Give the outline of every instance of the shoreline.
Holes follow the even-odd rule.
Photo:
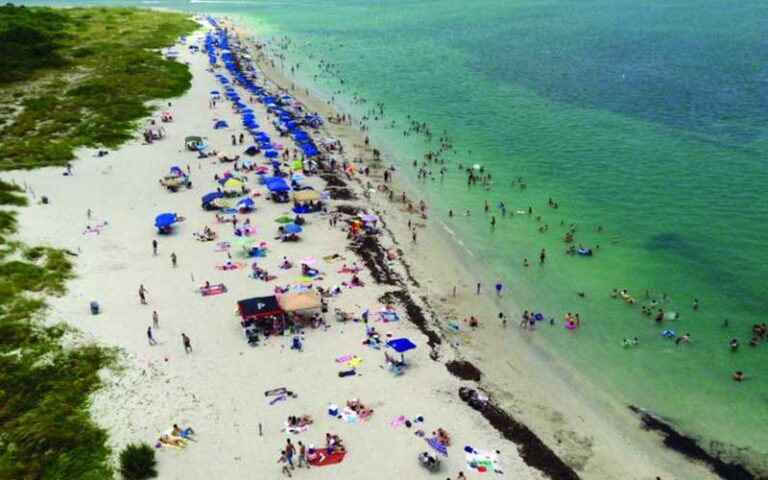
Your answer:
[[[400,242],[407,238],[402,229],[403,222],[399,221],[406,217],[398,211],[392,212],[392,204],[387,204],[383,198],[369,202],[382,220],[382,226],[390,238],[386,238],[386,243],[390,243],[398,252],[399,272],[393,272],[382,258],[382,253],[387,249],[376,239],[370,243],[361,245],[355,253],[367,267],[369,274],[373,280],[388,287],[395,287],[396,291],[388,291],[379,297],[381,303],[387,303],[394,298],[403,306],[406,313],[421,333],[427,337],[427,345],[433,348],[438,347],[441,360],[437,363],[443,363],[452,375],[464,381],[479,381],[480,387],[485,387],[481,377],[485,377],[475,365],[477,360],[482,360],[482,352],[468,352],[464,349],[459,350],[451,345],[450,336],[442,329],[434,329],[429,325],[437,323],[434,319],[440,316],[438,307],[441,297],[445,300],[446,295],[447,287],[437,282],[429,276],[425,276],[423,270],[430,267],[423,265],[425,258],[418,261],[420,253],[413,251]],[[500,433],[518,445],[518,450],[543,448],[552,443],[549,438],[545,443],[534,433],[535,429],[531,430],[526,425],[527,420],[518,423],[515,415],[508,414],[511,421],[519,424],[524,437],[529,431],[533,438],[529,436],[518,443],[504,434],[505,427],[501,424],[493,425],[494,421],[498,423],[505,423],[502,419],[503,406],[495,407],[502,413],[495,412],[491,415],[497,420],[492,420],[486,416],[485,419]],[[553,451],[551,456],[545,452],[540,454],[541,458],[529,461],[523,451],[519,453],[526,463],[553,478],[579,478],[574,470],[564,465],[555,465],[559,461],[558,452]],[[349,208],[358,208],[353,204],[368,203],[361,195],[362,188],[357,179],[346,182],[338,180],[346,185],[333,185],[333,180],[322,179],[328,186],[323,189],[330,191],[333,199],[333,188],[339,189],[340,194],[333,206],[336,210],[347,206],[345,202],[350,202]],[[353,126],[338,125],[327,123],[326,127],[331,131],[349,131],[349,138],[344,139],[346,152],[346,142],[350,141],[357,150],[371,152],[359,143],[364,135],[359,131],[355,137],[355,130]],[[427,228],[421,228],[419,232],[426,232],[427,244],[431,241],[434,246],[439,236],[436,232],[440,227],[428,222]],[[270,77],[268,65],[260,65],[261,71],[273,83],[280,85],[281,78],[276,79],[278,72],[272,71]],[[323,109],[320,99],[312,100],[311,98],[307,101],[301,93],[291,92],[307,106],[319,105]],[[674,458],[667,458],[665,467],[668,471],[667,475],[671,474],[676,463]],[[489,390],[502,389],[497,383],[498,376],[487,381]],[[452,265],[443,267],[450,270],[459,271],[462,267]],[[457,365],[450,362],[466,362],[455,367],[453,372],[448,364]],[[423,289],[427,292],[419,295],[409,290]],[[378,179],[380,169],[373,168],[374,176]],[[491,328],[486,328],[485,337],[492,335]],[[660,431],[668,433],[665,429],[657,424],[653,424]],[[598,475],[598,471],[587,471],[588,476]],[[334,111],[330,105],[324,105],[330,113]],[[462,308],[466,302],[462,302],[454,308]],[[653,437],[658,441],[657,436],[653,435],[647,435],[648,440]],[[515,413],[516,407],[513,403],[511,411]],[[697,474],[705,471],[699,468],[691,470],[698,470]],[[551,470],[547,470],[547,465],[554,465]],[[492,311],[492,307],[487,307],[486,311]],[[745,477],[722,477],[726,478],[747,478]],[[324,118],[330,118],[327,114],[323,113]],[[444,363],[442,358],[447,358],[448,362]],[[446,250],[438,250],[439,255]],[[558,386],[551,391],[559,391]],[[693,457],[706,461],[703,457]],[[393,279],[393,273],[399,276]],[[585,464],[589,466],[589,457]],[[395,205],[395,209],[399,210],[399,206]],[[627,445],[630,449],[635,445]],[[504,397],[500,395],[503,404]],[[283,81],[290,81],[287,77]],[[445,345],[451,347],[446,350]],[[486,362],[480,361],[481,365]],[[200,191],[196,189],[195,194]],[[396,180],[395,184],[399,186]]]
[[[637,435],[643,435],[646,444],[675,455],[680,454],[682,458],[672,459],[673,464],[679,464],[678,459],[697,470],[704,464],[708,466],[706,470],[708,474],[714,474],[722,478],[731,479],[740,479],[761,478],[750,473],[747,467],[734,460],[725,460],[716,452],[709,452],[697,441],[678,432],[675,427],[662,421],[655,417],[654,425],[659,428],[649,429],[645,416],[626,415],[627,410],[633,411],[634,406],[611,401],[613,413],[624,418],[624,422],[631,423]],[[296,79],[291,78],[277,66],[272,66],[269,57],[260,55],[254,58],[259,67],[273,83],[282,87],[307,104],[325,108],[330,112],[340,112],[336,108],[329,104],[324,99],[317,97]],[[450,243],[454,244],[458,242],[454,237],[449,227],[439,220],[437,224],[427,221],[422,224],[417,220],[415,225],[432,234],[431,245],[435,245],[437,240],[440,236],[439,230],[443,228],[450,233],[451,238]],[[679,440],[671,443],[662,438],[644,435],[650,430],[657,430]],[[416,265],[409,264],[415,260],[413,256],[408,257],[406,252],[406,258],[402,260],[409,272],[409,276],[419,287],[416,277],[420,275],[410,273],[411,269]],[[392,183],[397,189],[409,193],[409,198],[413,198],[410,194],[413,184],[403,185],[396,174]],[[448,251],[460,250],[465,254],[472,255],[471,251],[467,250],[461,245],[451,245]],[[396,233],[389,229],[388,231],[393,238],[407,238],[407,232],[400,232]],[[383,152],[381,163],[388,159],[386,146],[375,145]],[[444,299],[448,295],[437,293],[433,291],[431,300]],[[561,363],[552,356],[549,351],[543,354],[552,363]],[[374,160],[367,159],[366,164],[374,168],[380,164]],[[449,289],[451,284],[445,283],[438,289],[446,293]],[[386,208],[381,201],[377,213],[385,212],[390,213]],[[353,125],[337,125],[338,128],[356,129],[353,121]],[[367,135],[357,129],[358,139],[361,140]],[[701,451],[694,455],[688,455],[693,448]],[[253,36],[254,32],[245,31],[241,32],[246,36]],[[464,358],[463,354],[455,350],[454,354],[459,358]],[[401,219],[407,216],[402,212],[396,212]],[[585,378],[581,377],[576,383],[581,382],[588,383]],[[371,138],[371,151],[374,146],[375,138]],[[438,329],[445,339],[445,329]],[[721,468],[722,465],[734,468]],[[575,388],[574,382],[571,382],[571,387]],[[403,250],[399,249],[402,259]],[[602,402],[606,401],[605,397],[601,397]],[[289,89],[289,84],[296,87]],[[749,476],[743,476],[745,472]],[[516,304],[513,308],[517,310]],[[435,309],[431,308],[433,314]],[[433,283],[427,280],[428,284]],[[492,318],[490,315],[485,318]],[[557,440],[558,445],[561,440]]]

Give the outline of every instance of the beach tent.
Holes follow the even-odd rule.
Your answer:
[[[306,201],[317,201],[321,199],[320,195],[317,191],[313,190],[302,190],[294,195],[294,200],[299,202]]]
[[[211,203],[215,200],[219,198],[222,198],[223,196],[221,192],[212,192],[205,195],[201,198],[201,201],[202,205],[210,204]]]
[[[319,295],[314,291],[304,291],[302,292],[292,292],[286,293],[278,297],[279,304],[283,311],[288,312],[296,312],[319,309],[323,306],[322,305]]]
[[[283,312],[276,298],[273,294],[273,296],[257,297],[241,300],[237,302],[238,313],[244,320],[262,317],[272,315],[281,315]]]
[[[223,120],[220,120],[214,123],[214,129],[217,129],[228,128],[228,126],[227,122]]]
[[[387,342],[387,345],[392,348],[397,352],[401,354],[405,352],[416,348],[416,345],[407,338],[397,338],[399,339],[394,339]]]
[[[185,148],[193,151],[202,150],[206,148],[206,146],[203,141],[202,137],[198,136],[187,136],[185,139]]]
[[[246,148],[244,152],[246,155],[253,156],[259,153],[260,152],[259,147],[255,145],[252,145],[247,148]]]

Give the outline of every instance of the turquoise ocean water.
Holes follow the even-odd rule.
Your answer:
[[[432,207],[431,218],[444,221],[488,272],[488,286],[497,275],[520,306],[558,318],[558,326],[541,332],[559,355],[619,399],[657,412],[686,433],[722,444],[725,450],[748,448],[753,462],[768,459],[768,369],[768,342],[748,347],[752,324],[766,321],[768,210],[768,3],[763,1],[559,0],[421,0],[193,1],[162,0],[119,4],[170,8],[237,16],[270,37],[270,49],[282,48],[288,65],[301,64],[296,74],[359,118],[379,100],[385,104],[384,120],[370,122],[372,137],[416,183],[412,161],[427,150],[422,136],[401,134],[411,119],[427,122],[436,139],[446,130],[456,150],[445,155],[447,176],[441,181],[437,166],[430,166],[436,180],[420,181],[422,193]],[[654,299],[666,292],[671,300],[662,306],[681,315],[660,325],[639,313],[646,288]],[[492,174],[493,188],[469,187],[457,164],[481,163]],[[575,243],[601,248],[594,258],[565,255],[564,233],[571,223],[578,224]],[[562,329],[562,316],[567,310],[581,313],[583,325],[576,333]],[[659,334],[665,328],[691,333],[692,343],[678,346]],[[609,296],[611,288],[627,289],[640,303],[632,307]],[[495,205],[502,200],[512,212],[533,206],[534,215],[501,216]],[[499,224],[492,231],[481,207],[488,200]],[[623,337],[639,337],[640,347],[622,349]],[[731,378],[733,370],[743,370],[750,379],[737,385]],[[546,266],[540,269],[535,258],[542,247],[549,253]],[[473,212],[471,217],[447,218],[448,209]],[[731,353],[728,344],[732,337],[742,342],[739,352]],[[109,4],[113,2],[65,2],[78,5]],[[700,300],[699,312],[691,309],[694,297]],[[527,189],[512,182],[522,175]],[[550,197],[560,205],[556,210],[547,206]],[[531,268],[522,268],[524,257],[531,260]]]

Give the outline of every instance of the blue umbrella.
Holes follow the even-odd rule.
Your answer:
[[[441,443],[437,438],[431,437],[426,439],[426,442],[437,452],[444,456],[448,456],[447,447]]]
[[[254,206],[255,202],[250,198],[247,197],[237,202],[237,207],[240,208],[249,208]]]
[[[208,204],[218,198],[222,198],[223,194],[219,192],[212,192],[203,196],[201,199],[202,204]]]
[[[212,95],[220,95],[220,92],[217,90],[211,90],[210,93]]]
[[[407,338],[397,338],[399,339],[394,339],[387,342],[387,345],[394,349],[397,353],[403,353],[409,350],[416,348],[416,345]]]
[[[300,233],[303,229],[298,225],[294,223],[290,223],[288,224],[287,224],[283,227],[285,232],[289,233],[296,234]]]
[[[177,215],[174,213],[162,213],[156,217],[155,222],[155,226],[158,228],[163,228],[168,227],[172,225],[176,222]]]
[[[265,157],[269,158],[273,158],[278,156],[278,152],[273,150],[269,150],[264,153]]]

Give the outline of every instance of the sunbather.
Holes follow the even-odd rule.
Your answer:
[[[450,437],[448,433],[443,429],[442,428],[438,428],[436,432],[433,435],[439,442],[446,446],[450,446]]]
[[[166,434],[164,434],[159,437],[158,441],[162,444],[180,448],[182,448],[186,445],[184,440],[180,438],[174,438]]]
[[[190,436],[195,434],[194,430],[190,427],[184,428],[186,429],[182,429],[176,424],[174,424],[170,436],[182,438],[188,440],[195,441]]]

